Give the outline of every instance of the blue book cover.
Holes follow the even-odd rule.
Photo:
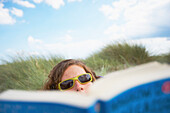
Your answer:
[[[170,79],[165,79],[163,80],[155,81],[153,82],[141,85],[135,87],[125,91],[117,96],[107,101],[99,101],[101,107],[100,112],[101,113],[170,113],[170,91],[168,94],[169,89],[166,88],[170,87]]]
[[[144,64],[139,66],[131,67],[131,68],[107,74],[104,78],[100,79],[93,84],[90,88],[87,94],[78,93],[74,92],[47,91],[31,91],[9,90],[4,92],[0,94],[0,113],[161,113],[170,113],[170,66],[166,64],[162,64],[155,62]]]
[[[152,62],[150,63],[149,63],[133,67],[132,67],[128,69],[118,71],[107,74],[104,78],[99,80],[90,88],[89,95],[94,95],[99,99],[98,104],[98,112],[103,113],[170,113],[170,66],[167,64],[161,64],[157,62]]]
[[[69,92],[49,91],[29,91],[13,90],[9,90],[4,92],[0,95],[0,113],[93,113],[97,112],[95,110],[96,99],[89,96],[83,94],[79,94],[75,92]]]

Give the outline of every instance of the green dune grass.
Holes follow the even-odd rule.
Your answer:
[[[119,43],[115,44],[112,44],[108,45],[105,47],[100,51],[96,53],[95,53],[86,59],[85,62],[91,67],[95,70],[103,70],[101,69],[106,68],[106,72],[111,71],[113,71],[123,69],[128,67],[131,66],[140,64],[152,61],[153,59],[142,45],[130,45],[127,43]]]
[[[35,90],[39,90],[41,89],[51,70],[56,64],[65,59],[64,57],[54,56],[51,55],[50,57],[39,56],[31,56],[27,57],[21,56],[13,56],[11,57],[11,61],[2,61],[4,62],[0,67],[0,92],[5,90],[8,89],[14,89]],[[156,56],[151,56],[143,45],[130,45],[126,43],[118,43],[116,44],[111,44],[104,47],[99,51],[89,56],[88,58],[84,59],[78,59],[83,61],[86,65],[94,70],[97,74],[98,75],[104,75],[111,71],[114,71],[124,69],[129,67],[156,60],[160,62],[165,62],[170,63],[170,53],[162,55]]]
[[[65,59],[58,57],[54,56],[48,59],[47,59],[44,57],[31,57],[31,56],[26,58],[21,57],[17,56],[19,57],[13,57],[13,59],[11,63],[7,61],[6,62],[5,64],[1,65],[0,66],[0,91],[2,91],[8,89],[17,89],[32,90],[41,89],[45,80],[47,77],[50,71],[56,64]]]

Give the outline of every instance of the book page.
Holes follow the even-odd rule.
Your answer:
[[[16,90],[8,90],[0,94],[0,100],[15,101],[32,102],[47,102],[54,103],[65,104],[78,107],[85,108],[86,108],[92,105],[96,102],[96,100],[95,98],[91,96],[87,96],[86,94],[74,92],[70,91],[72,92],[64,91],[66,92],[56,91],[32,91]]]
[[[150,83],[149,82],[167,78],[170,78],[170,66],[166,64],[161,64],[157,62],[153,62],[149,63],[133,67],[123,70],[115,72],[110,73],[104,76],[104,78],[97,81],[93,85],[91,88],[89,88],[88,94],[91,95],[95,96],[100,99],[103,100],[108,100],[113,97],[118,95],[124,91],[125,91],[136,86],[146,83]]]

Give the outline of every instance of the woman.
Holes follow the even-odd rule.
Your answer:
[[[99,78],[100,77],[97,77],[95,73],[82,62],[78,60],[71,59],[67,59],[67,60],[62,61],[55,66],[51,71],[46,82],[44,86],[44,90],[59,90],[66,91],[64,90],[70,91],[68,90],[75,91],[86,92],[87,90],[92,84],[95,80]]]

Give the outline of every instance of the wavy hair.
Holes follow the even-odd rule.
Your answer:
[[[73,65],[77,65],[81,67],[85,70],[86,73],[90,73],[92,76],[92,80],[93,78],[92,82],[94,82],[97,78],[98,80],[98,78],[95,73],[94,71],[93,71],[89,68],[82,62],[78,60],[72,59],[66,59],[68,60],[64,60],[57,64],[50,72],[50,74],[49,74],[47,79],[44,85],[43,90],[58,90],[58,83],[61,82],[62,77],[65,71],[69,66]]]

